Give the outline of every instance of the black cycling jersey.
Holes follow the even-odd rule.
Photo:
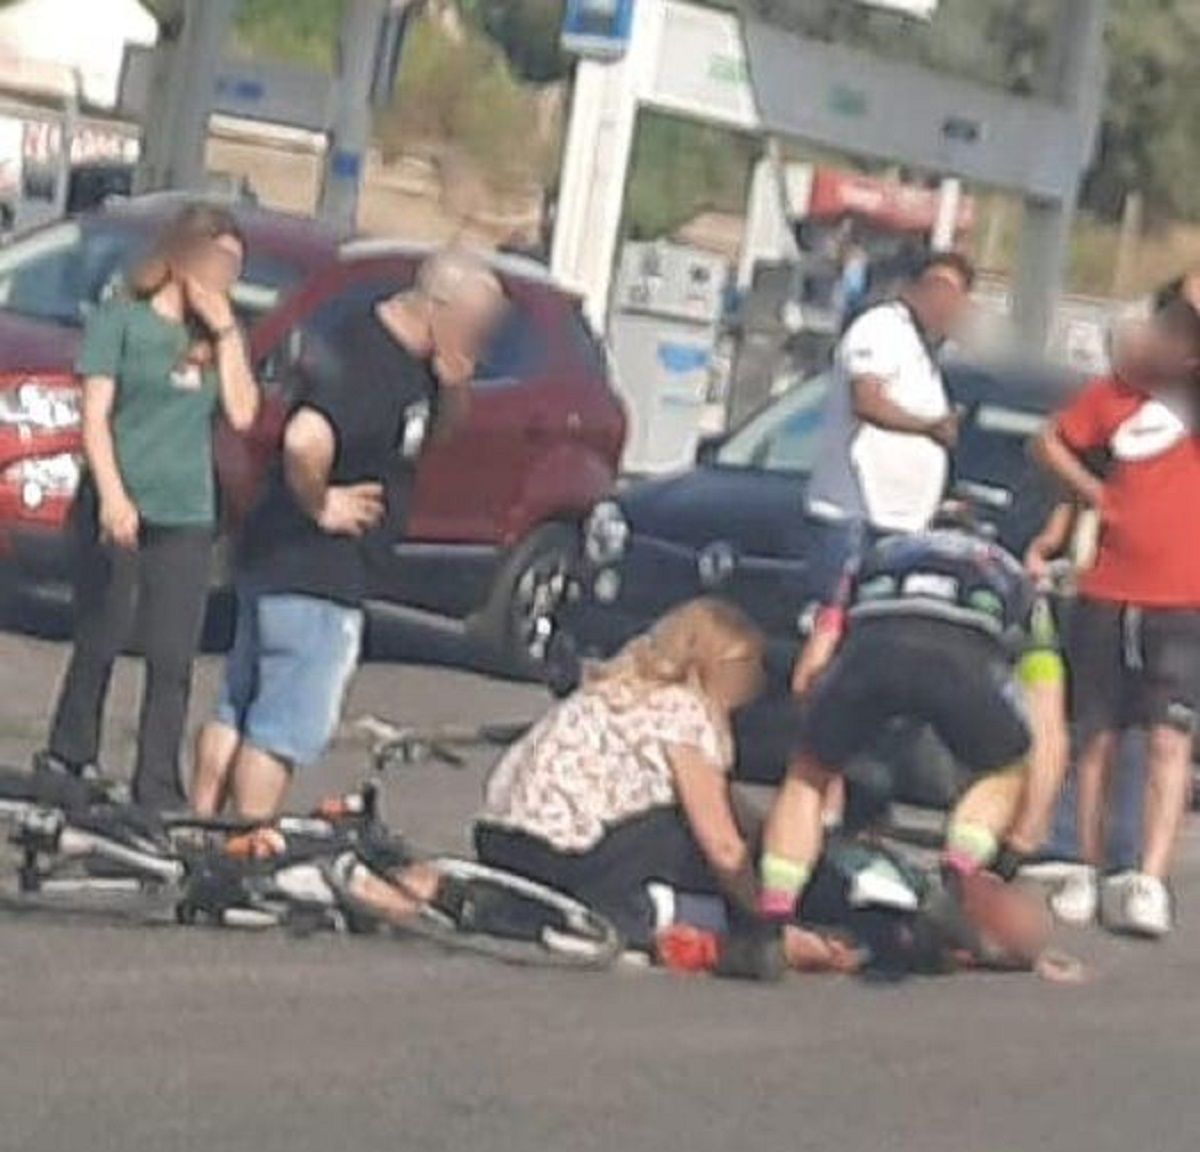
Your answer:
[[[1052,615],[1018,561],[1000,546],[961,531],[943,530],[886,537],[849,564],[839,590],[838,606],[844,610],[851,627],[856,620],[892,616],[934,619],[964,626],[997,638],[1015,660],[1032,648],[1058,650]]]

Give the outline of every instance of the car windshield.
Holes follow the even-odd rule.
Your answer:
[[[26,318],[73,327],[81,326],[92,309],[117,287],[125,270],[145,251],[149,236],[142,231],[109,223],[68,221],[40,229],[0,250],[0,310]],[[265,259],[251,251],[243,278],[234,291],[234,303],[242,320],[251,320],[273,307],[282,292],[300,280],[303,270],[276,259]]]
[[[811,471],[820,439],[819,432],[825,397],[828,387],[828,377],[821,376],[802,383],[752,417],[725,442],[716,454],[717,466],[731,468],[752,468],[775,472],[804,473]]]
[[[821,421],[830,378],[824,374],[800,384],[756,414],[730,436],[715,454],[715,465],[722,467],[802,474],[812,471],[821,439]],[[986,480],[1022,472],[1029,438],[1037,434],[1045,419],[1045,412],[996,402],[978,402],[968,406],[969,418],[962,432],[958,455],[961,463],[972,476]],[[997,394],[1002,394],[1002,384],[996,383]]]

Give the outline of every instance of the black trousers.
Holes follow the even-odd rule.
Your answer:
[[[523,875],[573,896],[609,918],[631,947],[646,947],[653,937],[654,913],[645,885],[655,880],[694,894],[717,893],[720,889],[680,810],[659,809],[617,825],[590,851],[582,853],[559,852],[539,838],[481,823],[475,829],[476,855],[484,863]]]
[[[99,541],[97,501],[93,490],[85,484],[73,514],[76,554],[74,647],[52,724],[49,752],[73,767],[97,762],[103,713],[114,662],[133,636],[139,618],[145,675],[133,786],[134,801],[153,810],[175,809],[187,802],[180,776],[179,754],[189,699],[193,661],[200,640],[210,579],[214,535],[210,528],[143,526],[137,551],[114,548]]]

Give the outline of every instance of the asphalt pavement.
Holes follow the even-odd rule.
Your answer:
[[[376,1152],[611,1152],[831,1152],[1173,1152],[1193,1149],[1200,1116],[1200,833],[1190,827],[1179,881],[1180,929],[1168,943],[1153,946],[1076,932],[1059,941],[1091,962],[1093,981],[1078,989],[1046,985],[1029,976],[974,975],[880,986],[842,978],[795,978],[773,988],[629,970],[592,974],[519,970],[410,941],[287,937],[282,934],[48,922],[28,916],[0,916],[0,1150],[19,1152],[191,1152]],[[426,723],[508,719],[533,714],[543,701],[539,691],[456,671],[374,663],[360,674],[349,709]],[[61,643],[0,634],[0,760],[22,763],[39,742],[66,648]],[[389,818],[430,848],[461,849],[486,763],[478,756],[465,771],[423,766],[387,779]],[[348,738],[298,787],[300,804],[362,776],[364,749]],[[137,675],[123,666],[115,684],[106,758],[118,769],[130,759]],[[203,660],[193,710],[202,717],[215,692],[217,663]]]

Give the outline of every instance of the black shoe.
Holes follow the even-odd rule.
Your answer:
[[[73,809],[77,809],[108,802],[111,798],[110,787],[95,764],[71,765],[46,750],[35,754],[33,761],[33,775],[39,786],[45,788],[47,802]]]
[[[106,779],[98,764],[94,762],[87,762],[80,764],[69,763],[48,750],[36,752],[33,758],[33,769],[35,773],[65,776],[92,783],[103,783]]]
[[[772,983],[780,981],[786,973],[787,966],[784,952],[781,926],[770,922],[748,920],[732,925],[730,934],[721,941],[714,974],[722,977]]]

